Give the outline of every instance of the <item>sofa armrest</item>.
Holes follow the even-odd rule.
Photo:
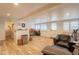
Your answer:
[[[57,43],[57,39],[55,38],[53,38],[54,45],[55,44]]]
[[[57,40],[55,37],[50,37],[50,39],[52,39],[54,43],[55,45]]]

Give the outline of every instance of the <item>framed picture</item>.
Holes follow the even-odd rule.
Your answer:
[[[25,27],[25,23],[22,23],[22,27]]]

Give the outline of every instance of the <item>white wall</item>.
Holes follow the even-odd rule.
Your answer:
[[[6,20],[2,19],[0,21],[0,40],[5,40],[5,21]]]

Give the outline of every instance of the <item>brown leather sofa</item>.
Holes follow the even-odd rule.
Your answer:
[[[56,38],[53,38],[54,42],[54,45],[45,47],[42,51],[43,54],[46,55],[72,55],[74,50],[74,46],[75,44],[71,42],[71,36],[63,34],[58,34]]]
[[[40,34],[40,30],[30,29],[30,35],[33,36],[40,36],[41,32]]]

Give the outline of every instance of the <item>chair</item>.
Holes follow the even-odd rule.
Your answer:
[[[63,34],[59,34],[55,37],[57,38],[53,38],[54,42],[54,45],[45,47],[42,51],[43,54],[46,55],[72,55],[75,48],[75,46],[74,48],[75,43],[71,42],[71,37],[72,36]]]

